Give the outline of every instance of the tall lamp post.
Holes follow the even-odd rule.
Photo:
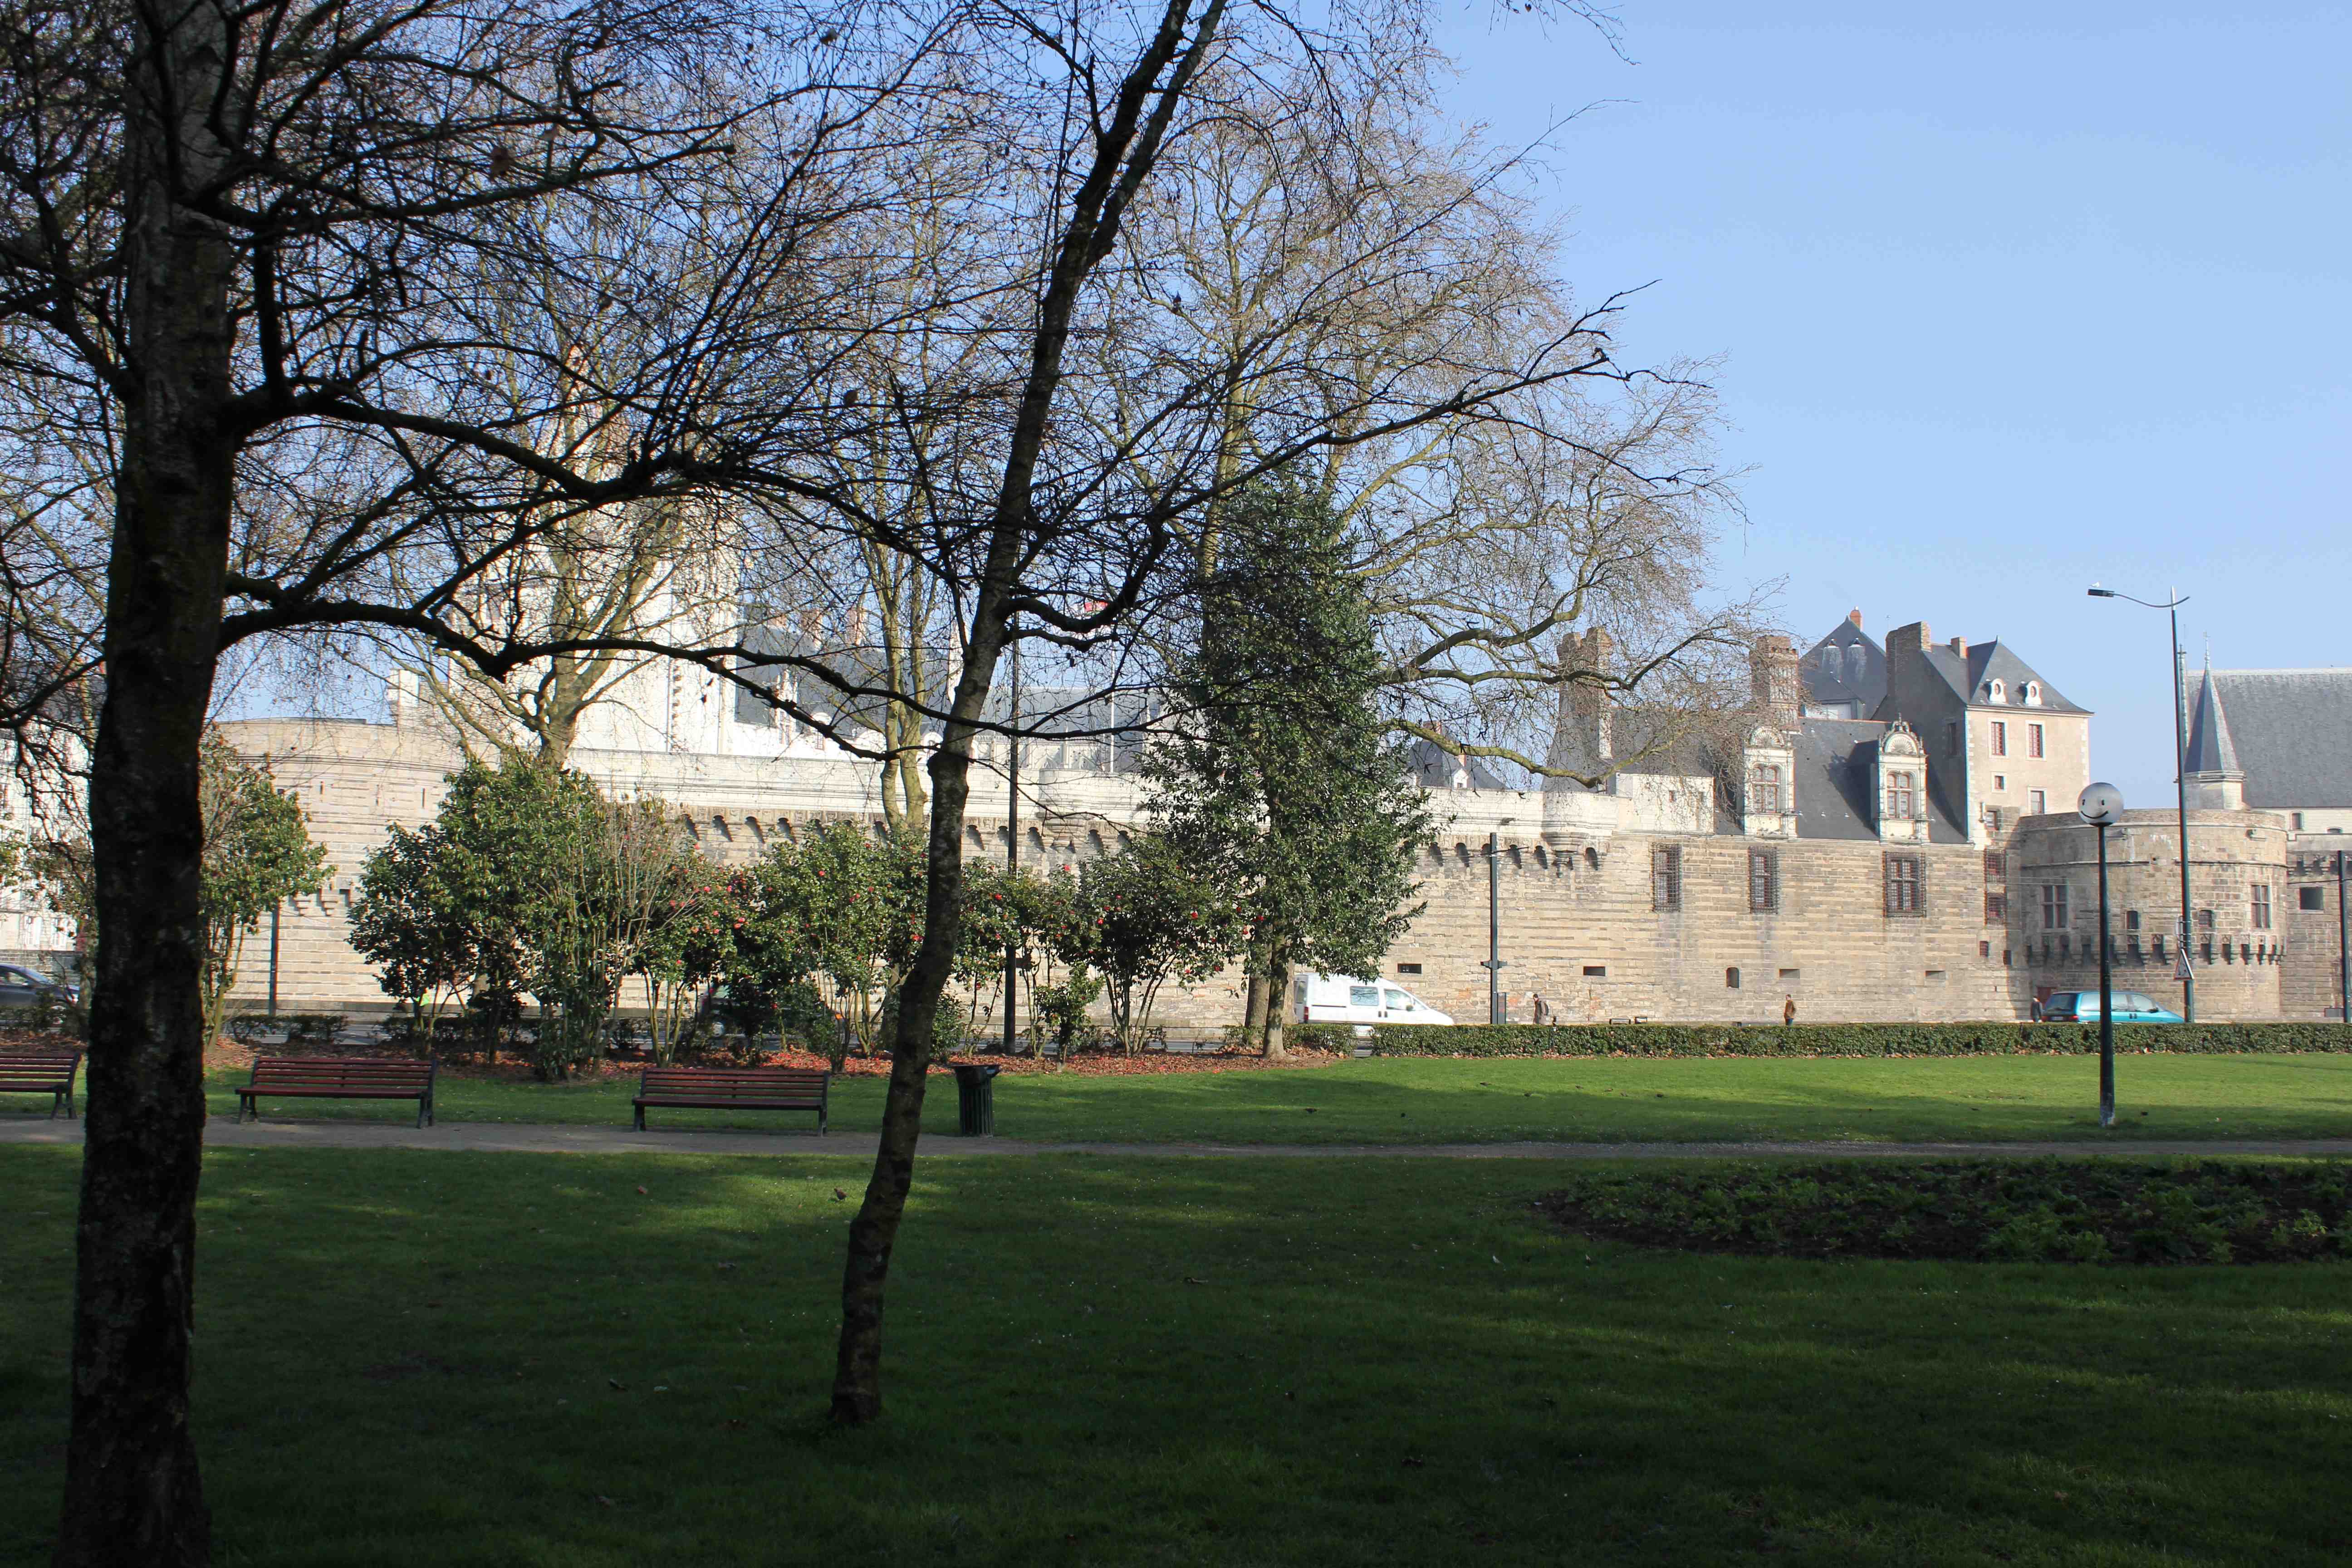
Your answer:
[[[2170,626],[2176,739],[2176,784],[2179,857],[2180,906],[2177,970],[2183,987],[2183,1018],[2189,1023],[2196,1022],[2192,957],[2193,925],[2189,863],[2190,855],[2186,801],[2186,711],[2177,609],[2189,598],[2173,592],[2171,598],[2158,604],[2095,585],[2088,590],[2089,596],[2121,600],[2146,607],[2168,611]]]
[[[1515,821],[1510,817],[1504,817],[1489,834],[1486,852],[1489,874],[1490,952],[1483,966],[1489,970],[1489,1025],[1500,1025],[1505,1021],[1499,983],[1501,972],[1507,964],[1499,957],[1499,889],[1498,865],[1500,851],[1498,827]]]
[[[1019,868],[1019,746],[1021,644],[1015,639],[1011,649],[1011,677],[1008,689],[1007,764],[1007,871],[1012,874]],[[1003,982],[1004,1013],[1002,1028],[1002,1049],[1008,1058],[1014,1054],[1017,1042],[1015,1007],[1021,939],[1017,931],[1008,935],[1004,956]]]
[[[2095,827],[2097,836],[2099,933],[2100,1063],[2100,1098],[2099,1124],[2104,1128],[2114,1126],[2115,1111],[2111,967],[2106,831],[2119,820],[2125,806],[2121,795],[2112,784],[2095,782],[2085,788],[2078,799],[2078,811],[2083,819]]]

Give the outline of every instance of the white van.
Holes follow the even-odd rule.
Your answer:
[[[1448,1015],[1423,1003],[1408,991],[1383,980],[1307,973],[1296,976],[1293,984],[1294,1017],[1300,1023],[1394,1024],[1451,1025],[1455,1021]]]

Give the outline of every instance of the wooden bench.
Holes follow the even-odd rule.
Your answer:
[[[0,1093],[48,1093],[54,1096],[50,1117],[54,1119],[61,1107],[69,1120],[75,1117],[74,1081],[83,1053],[72,1050],[10,1048],[0,1046]]]
[[[643,1073],[639,1090],[634,1101],[635,1129],[644,1130],[648,1107],[724,1110],[813,1110],[816,1115],[820,1135],[826,1131],[829,1070],[781,1068],[715,1068],[647,1067]]]
[[[313,1057],[272,1057],[256,1058],[249,1084],[238,1089],[240,1121],[249,1112],[257,1121],[260,1097],[417,1100],[419,1128],[433,1123],[436,1062],[362,1058]]]

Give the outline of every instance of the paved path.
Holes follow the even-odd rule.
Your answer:
[[[919,1145],[923,1157],[1008,1157],[1061,1153],[1190,1158],[1415,1158],[1576,1160],[1790,1157],[2106,1157],[2140,1158],[2223,1153],[2352,1157],[2352,1139],[1955,1142],[1517,1142],[1380,1145],[1047,1142],[932,1135]],[[596,1125],[450,1123],[420,1130],[405,1124],[280,1121],[241,1122],[215,1118],[207,1125],[206,1142],[217,1147],[359,1149],[410,1148],[509,1152],[651,1152],[871,1157],[864,1134],[647,1131]],[[81,1122],[11,1117],[0,1120],[0,1144],[71,1144],[80,1140]]]

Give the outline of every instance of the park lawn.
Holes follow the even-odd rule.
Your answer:
[[[1990,1056],[1950,1058],[1369,1058],[1305,1068],[1107,1077],[1048,1073],[1000,1077],[993,1089],[999,1136],[1041,1142],[1298,1143],[1822,1140],[1969,1141],[2095,1139],[2096,1058],[2076,1056]],[[2119,1134],[2151,1139],[2352,1137],[2352,1054],[2118,1057]],[[444,1073],[436,1095],[440,1117],[450,1121],[629,1124],[635,1078],[554,1085]],[[862,1075],[835,1080],[831,1126],[860,1134],[878,1128],[885,1082]],[[415,1112],[395,1103],[281,1101],[264,1110],[270,1119],[343,1118],[400,1122]],[[729,1125],[798,1131],[814,1125],[813,1116],[655,1111],[656,1129]],[[929,1131],[953,1132],[957,1102],[951,1080],[935,1074],[924,1110]],[[211,1076],[214,1113],[233,1116],[242,1069]],[[0,1116],[47,1108],[19,1097]]]
[[[202,1192],[197,1432],[223,1565],[954,1563],[1699,1563],[2329,1564],[2352,1550],[2340,1488],[2352,1455],[2352,1264],[2167,1268],[1760,1260],[1596,1245],[1552,1229],[1528,1207],[1557,1170],[1537,1163],[1094,1157],[933,1163],[921,1170],[891,1280],[887,1421],[856,1433],[823,1424],[842,1242],[859,1164],[835,1157],[540,1156],[435,1152],[214,1150]],[[41,1562],[62,1472],[73,1155],[60,1148],[0,1148],[13,1224],[0,1271],[0,1562]]]

